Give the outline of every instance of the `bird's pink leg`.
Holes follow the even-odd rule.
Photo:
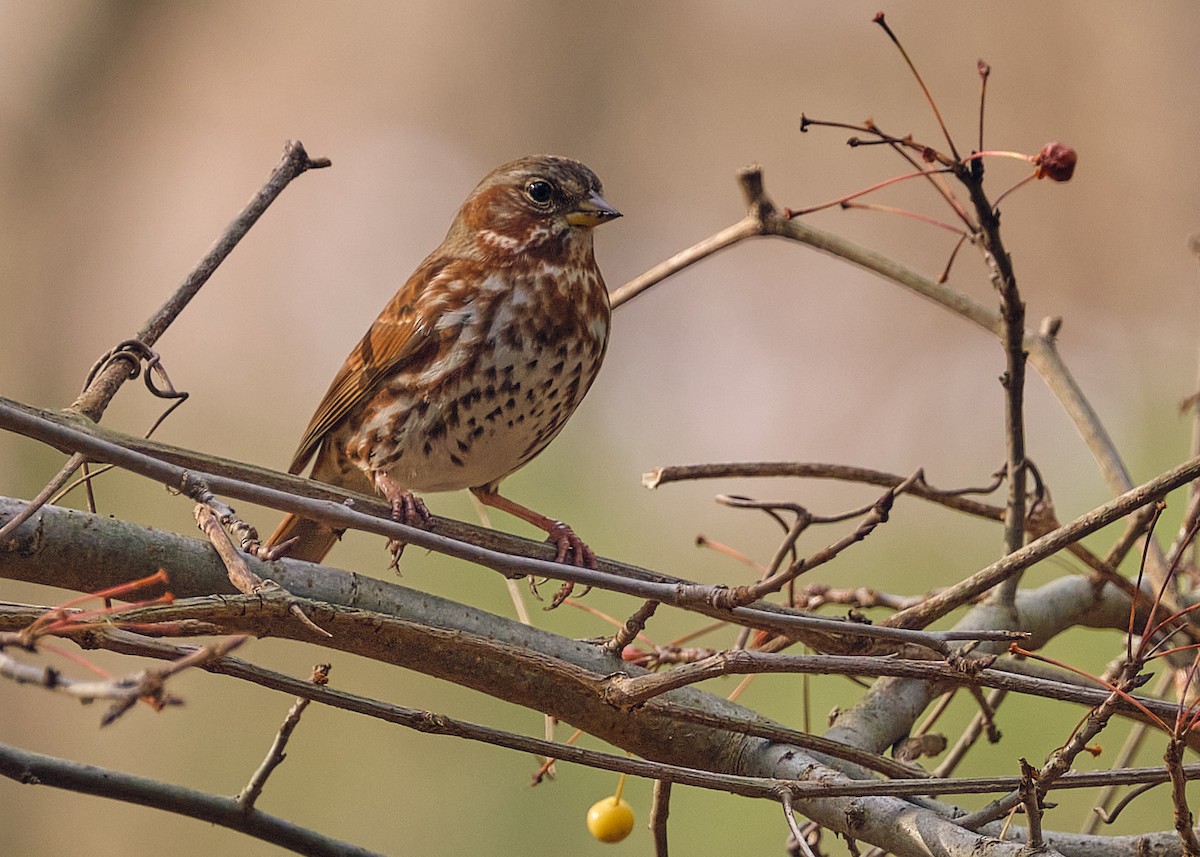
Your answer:
[[[500,495],[494,485],[471,488],[472,493],[485,505],[502,510],[547,532],[549,541],[556,546],[556,562],[594,569],[597,567],[595,552],[580,539],[569,525],[543,515]],[[564,582],[547,609],[552,609],[562,603],[573,591],[573,583]]]

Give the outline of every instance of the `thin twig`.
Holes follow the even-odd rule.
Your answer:
[[[984,150],[984,126],[987,86],[990,73],[990,66],[982,58],[977,61],[977,69],[980,79],[979,112],[977,149],[980,151]]]
[[[303,697],[297,697],[288,712],[270,747],[266,756],[245,787],[234,799],[246,811],[252,810],[270,775],[286,758],[285,749],[290,738],[310,700]],[[310,681],[321,686],[327,684],[331,664],[318,664],[313,669]]]
[[[1124,493],[1067,524],[1027,544],[1019,550],[1006,556],[964,580],[931,597],[918,606],[889,617],[882,624],[900,627],[923,627],[992,588],[1002,580],[1025,569],[1084,537],[1124,517],[1137,509],[1150,505],[1166,494],[1200,476],[1200,459],[1191,459],[1152,480]]]
[[[1111,812],[1100,806],[1093,807],[1093,813],[1089,818],[1089,822],[1094,822],[1097,827],[1101,821],[1108,824],[1115,823],[1124,809],[1128,807],[1133,801],[1163,784],[1164,783],[1148,783],[1130,789],[1126,795],[1112,807]],[[1115,793],[1120,786],[1114,785],[1105,786],[1104,792]],[[1085,831],[1083,835],[1092,835]]]
[[[772,564],[768,568],[769,574],[757,583],[732,590],[735,603],[747,604],[755,602],[772,593],[779,591],[784,585],[803,573],[832,560],[846,549],[868,537],[879,525],[887,521],[896,495],[903,493],[922,476],[918,471],[894,489],[890,489],[870,506],[867,514],[854,531],[809,557],[794,563],[788,568],[776,571],[784,556],[799,534],[800,518],[777,552]]]
[[[200,529],[209,539],[228,570],[230,582],[243,594],[263,594],[268,593],[290,597],[286,590],[274,581],[262,579],[250,569],[245,559],[237,550],[222,526],[222,518],[232,518],[233,510],[216,500],[201,482],[192,477],[185,488],[185,493],[198,501],[194,509],[194,516]],[[289,611],[307,627],[319,634],[330,637],[330,633],[319,627],[294,601],[289,606]],[[219,517],[212,505],[229,511]]]
[[[86,457],[78,453],[71,455],[59,471],[28,503],[20,512],[0,527],[0,544],[3,544],[7,537],[25,522],[29,520],[69,480],[76,470],[86,462]]]
[[[676,254],[613,291],[610,296],[610,303],[614,310],[658,283],[700,261],[747,238],[762,235],[761,223],[755,217],[746,217],[729,227]]]
[[[785,819],[797,848],[807,857],[815,857],[815,856],[796,820],[793,810],[791,793],[785,789],[780,791],[779,797],[784,813]]]
[[[747,215],[736,223],[676,254],[613,291],[610,296],[611,306],[615,309],[670,276],[722,250],[732,246],[748,238],[768,234],[767,219],[779,216],[774,204],[766,195],[763,184],[761,170],[757,165],[750,165],[738,171],[737,179],[748,209]]]
[[[933,97],[916,67],[900,41],[887,23],[882,12],[876,15],[874,20],[884,31],[899,51],[924,94],[927,102],[931,108],[950,148],[952,156],[956,159],[959,157],[952,138]]]
[[[330,166],[329,159],[310,159],[299,140],[286,146],[283,158],[265,184],[237,217],[230,223],[205,256],[166,302],[139,330],[134,337],[107,354],[89,376],[82,393],[67,410],[98,422],[122,383],[139,375],[142,356],[149,355],[152,363],[158,364],[151,348],[268,207],[291,181],[306,171]],[[25,521],[65,484],[79,467],[86,464],[86,458],[77,454],[72,456],[59,472],[29,504],[23,514]],[[10,521],[6,528],[0,528],[0,543],[20,522]],[[88,480],[89,508],[94,511],[91,484]],[[147,374],[147,385],[154,389]]]
[[[654,782],[652,807],[649,825],[653,835],[655,848],[655,857],[669,857],[668,844],[668,831],[667,824],[670,808],[670,800],[672,785],[669,781],[658,780]]]
[[[1182,757],[1185,750],[1183,742],[1172,736],[1164,755],[1165,766],[1170,776],[1174,825],[1182,846],[1184,857],[1200,857],[1200,842],[1193,827],[1193,815],[1190,810],[1186,790],[1187,780],[1183,773]]]
[[[1004,546],[1006,555],[1021,549],[1025,539],[1026,492],[1026,468],[1024,406],[1026,356],[1025,306],[1018,289],[1016,277],[1000,232],[1000,219],[995,207],[984,192],[982,162],[974,159],[969,165],[961,165],[955,174],[967,189],[979,224],[979,237],[1001,305],[999,334],[1005,351],[1006,365],[1002,381],[1005,398],[1005,430],[1009,494],[1006,505]],[[1018,573],[1002,580],[994,595],[994,604],[1011,610],[1020,578]]]
[[[648,620],[653,616],[659,605],[657,601],[647,600],[625,623],[612,638],[604,643],[603,647],[606,651],[619,656],[624,649],[643,631]]]
[[[0,651],[0,676],[11,679],[19,684],[30,684],[63,693],[84,702],[106,700],[115,703],[102,717],[101,726],[110,725],[142,699],[157,709],[182,704],[182,700],[166,691],[166,682],[170,677],[188,668],[202,665],[212,659],[218,659],[242,644],[248,638],[238,636],[227,638],[210,646],[188,652],[168,666],[140,671],[125,677],[90,681],[75,680],[64,676],[56,669],[49,667],[36,667],[21,663]]]
[[[1090,741],[1105,728],[1120,706],[1123,698],[1128,697],[1138,685],[1139,674],[1137,664],[1128,662],[1123,666],[1122,675],[1113,690],[1102,703],[1089,713],[1082,726],[1075,731],[1064,745],[1053,751],[1036,776],[1036,790],[1040,802],[1054,783],[1068,774],[1077,756],[1086,750]],[[957,820],[966,829],[977,829],[990,822],[1003,817],[1026,800],[1021,786],[1006,796],[993,801],[974,813]]]
[[[1041,849],[1044,845],[1041,824],[1043,812],[1036,777],[1036,772],[1024,757],[1019,760],[1021,774],[1019,791],[1022,803],[1024,807],[1027,820],[1027,846],[1032,849]]]
[[[282,160],[262,187],[225,230],[175,292],[132,338],[147,348],[152,347],[271,204],[291,181],[308,170],[330,166],[330,160],[310,158],[300,141],[287,144]],[[115,360],[96,376],[88,387],[69,408],[71,412],[81,414],[94,421],[99,421],[112,398],[123,383],[136,375],[125,362]]]
[[[1081,831],[1085,834],[1091,834],[1095,832],[1101,821],[1112,821],[1128,801],[1137,795],[1129,795],[1113,807],[1110,813],[1106,811],[1116,794],[1118,786],[1107,786],[1097,797],[1095,811],[1089,815]],[[1132,725],[1124,743],[1112,764],[1112,769],[1117,769],[1129,767],[1149,731],[1148,725],[1140,722]],[[1157,680],[1151,692],[1157,697],[1165,693],[1172,683],[1173,671],[1165,669]]]
[[[666,672],[635,676],[616,674],[608,676],[597,689],[607,703],[622,709],[631,709],[672,690],[721,676],[755,674],[832,674],[877,677],[885,676],[921,679],[938,683],[997,688],[1094,706],[1108,705],[1101,713],[1107,718],[1113,711],[1145,708],[1143,714],[1157,712],[1174,716],[1174,704],[1125,693],[1114,697],[1105,686],[1089,688],[1072,683],[1025,675],[1004,669],[992,656],[956,663],[884,657],[843,655],[790,655],[741,650],[722,652],[699,662],[684,664]],[[1077,733],[1074,740],[1090,740],[1103,725],[1103,718],[1097,717],[1094,731]],[[1069,754],[1065,749],[1062,761],[1068,761],[1084,748],[1082,743],[1077,748],[1071,743]]]
[[[939,489],[929,485],[923,478],[917,479],[860,467],[825,463],[793,462],[728,462],[691,465],[672,465],[659,467],[642,475],[643,486],[652,490],[674,482],[711,479],[788,477],[826,479],[859,483],[895,489],[909,480],[907,494],[983,518],[998,521],[1003,520],[1004,508],[968,499],[963,495],[971,493],[984,494],[996,489],[999,483],[986,487],[963,489]]]

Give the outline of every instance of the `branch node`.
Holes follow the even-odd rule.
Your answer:
[[[764,228],[767,221],[777,216],[777,210],[773,202],[765,193],[761,166],[757,164],[751,164],[739,170],[737,174],[737,179],[746,201],[749,214],[759,222],[760,227]]]

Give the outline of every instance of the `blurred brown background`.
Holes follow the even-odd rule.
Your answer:
[[[797,207],[843,194],[904,170],[886,150],[847,150],[842,131],[798,132],[800,115],[879,125],[940,144],[935,124],[899,57],[870,19],[879,3],[230,3],[0,2],[0,394],[52,408],[69,404],[94,358],[138,329],[268,174],[288,138],[335,163],[290,187],[158,345],[167,370],[193,399],[157,433],[163,440],[281,469],[333,372],[389,295],[442,236],[460,201],[494,164],[540,150],[576,157],[596,169],[624,219],[598,232],[598,255],[611,288],[741,216],[735,169],[756,160],[777,203]],[[508,484],[511,496],[569,521],[601,553],[702,580],[743,580],[745,569],[691,545],[701,532],[768,560],[778,535],[770,524],[714,505],[718,490],[796,500],[826,513],[871,498],[871,493],[789,482],[641,488],[640,473],[669,462],[782,459],[856,463],[906,474],[921,465],[937,485],[981,484],[1003,459],[999,347],[978,330],[888,284],[798,246],[755,240],[685,272],[618,311],[606,369],[560,441]],[[991,62],[986,146],[1033,152],[1054,138],[1078,148],[1081,164],[1071,184],[1029,186],[1003,203],[1004,224],[1033,325],[1046,314],[1063,315],[1062,349],[1140,481],[1186,456],[1189,426],[1176,409],[1196,378],[1197,267],[1185,244],[1198,225],[1200,20],[1192,3],[891,3],[884,8],[926,77],[963,151],[975,143],[978,56]],[[310,709],[259,807],[385,853],[599,854],[581,823],[588,805],[614,788],[614,776],[563,765],[558,781],[529,789],[534,760],[501,750],[404,732],[337,712]],[[101,732],[98,711],[37,691],[0,684],[0,741],[223,793],[236,794],[265,751],[290,700],[195,673],[176,683],[189,706],[157,716],[141,709]],[[11,855],[274,854],[276,849],[194,821],[0,781],[0,851]],[[902,502],[891,523],[820,578],[912,593],[962,577],[996,556],[999,531]],[[786,832],[775,806],[677,788],[670,819],[678,853],[780,853]],[[541,718],[424,678],[337,656],[335,686],[538,735]],[[1030,447],[1067,519],[1107,499],[1104,486],[1061,411],[1035,375],[1030,378]],[[946,233],[886,215],[832,211],[812,219],[934,276],[954,244]],[[1064,739],[1081,712],[1038,704],[1001,722],[1006,742],[981,754],[977,770],[1012,773],[1019,754],[1037,761]],[[409,551],[403,581],[511,616],[501,580],[489,572]],[[110,474],[97,486],[102,512],[191,533],[190,504],[136,478]],[[2,493],[30,497],[63,458],[21,439],[0,435]],[[799,679],[759,678],[743,701],[788,723],[802,725]],[[109,412],[107,425],[140,434],[158,411],[141,386],[128,385]],[[386,577],[382,540],[351,536],[330,558],[334,564]],[[321,651],[259,641],[244,656],[304,676]],[[978,254],[964,250],[951,281],[981,301],[993,302]],[[574,637],[607,633],[595,619],[565,608],[536,621]],[[648,785],[630,784],[640,823],[631,839],[606,853],[648,853]],[[813,722],[859,694],[848,681],[816,681]],[[948,219],[926,188],[914,184],[877,197]],[[0,598],[52,604],[62,593],[1,583]],[[1121,646],[1109,633],[1074,659],[1096,669]],[[1015,161],[989,165],[993,196],[1026,173]],[[467,497],[434,496],[433,511],[474,520]],[[672,616],[650,630],[661,643],[697,623]],[[1122,829],[1168,826],[1163,806]],[[625,615],[632,605],[595,594],[589,603]],[[263,531],[274,527],[274,512],[243,509]],[[1068,571],[1062,563],[1032,575],[1034,581]],[[1061,809],[1046,825],[1077,826]],[[1090,798],[1070,795],[1062,804],[1078,811]],[[96,657],[119,672],[134,665]]]

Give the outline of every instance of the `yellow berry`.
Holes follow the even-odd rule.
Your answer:
[[[588,829],[595,839],[607,843],[620,842],[628,836],[634,825],[634,814],[629,804],[623,799],[613,796],[608,796],[595,803],[588,811],[586,821]]]

